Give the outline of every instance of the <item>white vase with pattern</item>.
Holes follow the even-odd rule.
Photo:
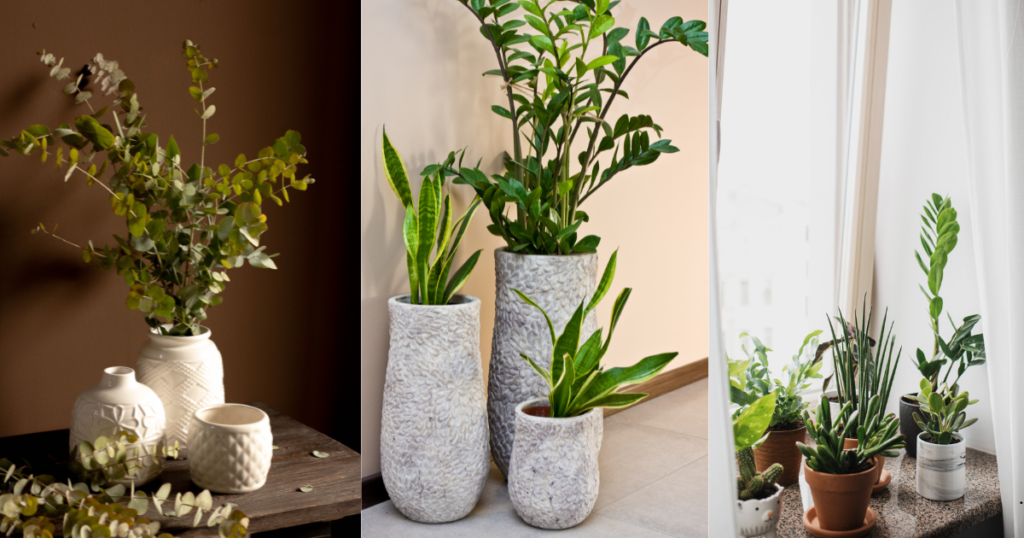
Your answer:
[[[171,446],[177,441],[182,450],[183,455],[187,455],[188,430],[192,416],[199,409],[215,404],[225,403],[222,357],[211,337],[211,331],[203,326],[201,334],[194,336],[167,336],[151,330],[149,339],[142,349],[136,363],[139,381],[153,389],[162,401],[167,418],[166,441]]]
[[[269,418],[265,412],[257,408],[240,404],[217,404],[198,410],[192,417],[189,432],[189,471],[193,482],[200,487],[221,494],[240,494],[254,491],[262,487],[267,479],[273,455],[273,440]]]
[[[138,487],[156,478],[162,471],[164,458],[162,452],[164,444],[165,414],[161,399],[152,389],[136,381],[134,369],[119,366],[107,368],[103,371],[100,383],[84,391],[77,399],[72,410],[69,445],[71,451],[83,442],[94,443],[100,437],[111,438],[123,431],[139,437],[137,441],[130,446],[138,448],[141,468],[134,477],[117,483],[127,486],[133,482]],[[146,455],[151,454],[156,450],[157,461]],[[129,448],[131,455],[135,449]]]
[[[524,401],[548,396],[548,385],[520,355],[524,353],[542,367],[549,369],[553,344],[543,313],[521,300],[511,289],[518,289],[544,309],[550,318],[556,335],[560,334],[581,302],[590,298],[596,289],[598,276],[598,257],[596,253],[562,255],[527,255],[512,253],[503,247],[495,250],[496,289],[494,325],[488,382],[488,410],[491,453],[498,468],[506,478],[513,447],[516,406]],[[596,312],[591,312],[583,321],[580,342],[584,342],[598,327]]]

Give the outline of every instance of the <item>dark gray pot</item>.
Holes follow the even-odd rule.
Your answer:
[[[918,402],[908,399],[908,396],[915,396],[919,393],[910,393],[900,397],[900,431],[906,438],[905,447],[907,455],[917,458],[917,440],[918,436],[922,431],[913,418],[913,413],[918,411],[920,406]]]

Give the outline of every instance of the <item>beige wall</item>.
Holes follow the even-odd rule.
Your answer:
[[[379,427],[388,344],[387,297],[409,292],[401,227],[404,211],[385,181],[380,158],[381,125],[387,124],[389,137],[402,154],[411,175],[453,150],[468,145],[467,160],[483,159],[482,168],[489,173],[498,171],[500,151],[512,147],[509,123],[488,111],[491,105],[504,103],[498,78],[479,76],[496,65],[493,51],[480,35],[473,17],[456,0],[364,0],[361,4],[361,281],[362,435],[363,477],[379,472]],[[664,45],[644,56],[623,85],[631,99],[618,98],[609,115],[649,113],[681,152],[663,156],[654,164],[625,171],[583,206],[592,218],[584,233],[602,236],[600,251],[602,266],[615,247],[621,252],[612,297],[627,285],[634,289],[605,364],[622,367],[654,353],[677,350],[681,356],[669,367],[676,367],[707,356],[707,85],[707,59],[679,45]],[[494,276],[493,249],[503,244],[487,232],[488,216],[480,211],[463,243],[461,258],[481,247],[485,250],[463,292],[481,298],[481,353],[486,373],[493,324]],[[707,1],[624,0],[615,10],[616,25],[634,29],[641,15],[657,28],[670,16],[707,20]],[[607,324],[613,300],[606,300],[597,311],[600,324]],[[452,189],[462,208],[472,197],[468,187]]]

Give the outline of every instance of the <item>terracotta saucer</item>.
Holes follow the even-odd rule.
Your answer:
[[[820,528],[815,507],[811,506],[803,515],[803,523],[806,529],[813,535],[818,538],[857,538],[865,536],[873,529],[876,523],[876,513],[869,507],[865,516],[864,525],[859,528],[845,531],[832,531]]]
[[[880,475],[879,480],[872,488],[872,495],[873,495],[882,491],[891,483],[892,477],[891,473],[888,471],[883,469]]]

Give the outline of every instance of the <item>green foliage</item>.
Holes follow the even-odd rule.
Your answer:
[[[768,436],[766,432],[777,404],[776,399],[777,393],[773,392],[758,398],[733,416],[734,447],[740,472],[738,479],[739,500],[745,500],[766,498],[775,492],[774,484],[783,471],[782,464],[775,463],[763,473],[757,473],[753,452]]]
[[[893,324],[887,324],[887,309],[881,327],[882,345],[876,358],[871,351],[872,341],[867,333],[874,312],[871,307],[865,320],[866,294],[861,312],[861,318],[858,322],[855,311],[852,334],[846,331],[838,338],[831,319],[827,318],[833,339],[833,363],[840,404],[851,404],[847,433],[857,432],[861,422],[866,423],[880,418],[884,413],[902,350],[897,351],[895,361],[892,356],[897,342],[892,334]],[[839,314],[840,329],[848,328],[849,326],[840,309]],[[877,397],[881,405],[876,408],[868,406]]]
[[[410,284],[410,300],[411,304],[446,305],[467,280],[483,249],[475,251],[449,278],[449,273],[457,251],[468,225],[480,203],[479,199],[475,199],[465,213],[452,223],[452,202],[449,194],[441,194],[448,172],[457,161],[460,169],[465,150],[450,152],[444,163],[428,166],[422,173],[423,179],[419,195],[418,210],[414,201],[404,162],[384,131],[382,143],[382,155],[386,179],[406,210],[403,232],[407,253],[407,262]],[[436,253],[431,262],[431,254],[435,246],[436,237]],[[453,239],[453,230],[457,230]]]
[[[144,447],[136,443],[138,437],[127,432],[120,432],[110,437],[101,436],[93,442],[83,442],[72,449],[68,466],[70,471],[90,486],[94,492],[104,485],[122,481],[135,475],[142,470],[148,461],[158,464],[163,457],[177,458],[179,451],[177,440],[173,446],[154,445],[147,453],[143,453]]]
[[[919,395],[910,397],[920,403],[919,412],[913,412],[913,419],[925,433],[924,437],[927,441],[942,445],[950,444],[954,439],[955,434],[961,430],[970,426],[976,422],[977,418],[966,419],[965,409],[968,405],[975,404],[979,400],[970,400],[967,390],[960,394],[958,385],[954,383],[950,388],[943,384],[940,391],[932,392],[931,383],[926,377],[920,384],[921,390]]]
[[[552,417],[570,417],[579,415],[593,408],[616,408],[629,406],[645,398],[649,394],[616,392],[620,386],[644,382],[658,374],[679,353],[673,352],[646,357],[636,364],[627,368],[616,367],[604,371],[600,363],[608,348],[616,325],[631,292],[631,288],[624,288],[614,303],[607,339],[601,343],[603,329],[598,329],[581,345],[581,327],[586,317],[599,303],[610,287],[615,273],[617,251],[611,256],[595,293],[588,303],[581,302],[560,335],[556,337],[553,326],[545,311],[522,292],[512,289],[523,301],[541,311],[547,321],[552,342],[551,369],[547,371],[525,354],[520,354],[546,382],[550,389],[549,398]]]
[[[249,264],[258,268],[276,269],[276,265],[259,240],[269,227],[261,206],[270,200],[280,206],[289,200],[288,189],[303,191],[315,180],[295,174],[298,165],[308,163],[299,133],[290,131],[250,159],[240,154],[232,165],[206,166],[205,149],[219,141],[218,134],[207,133],[207,121],[215,115],[216,107],[208,101],[215,88],[206,86],[209,69],[219,66],[217,60],[204,57],[199,46],[185,40],[182,54],[193,85],[188,91],[200,108],[195,110],[203,126],[199,162],[186,167],[180,148],[172,135],[162,147],[157,134],[146,131],[146,117],[133,84],[115,62],[96,54],[90,68],[104,96],[113,96],[110,104],[95,111],[91,92],[80,89],[81,76],[63,89],[90,112],[53,129],[43,125],[32,125],[6,141],[0,141],[0,156],[8,156],[10,150],[24,155],[38,154],[43,164],[52,156],[56,169],[65,169],[65,182],[77,173],[89,185],[97,185],[107,192],[113,213],[124,218],[129,232],[124,236],[114,235],[116,244],[97,249],[90,240],[84,247],[56,235],[56,225],[49,231],[42,223],[34,232],[44,232],[82,250],[83,260],[117,272],[129,288],[125,307],[143,312],[147,323],[167,335],[198,335],[207,307],[218,305],[229,278],[225,270]],[[70,71],[44,50],[40,60],[57,80],[67,79]]]
[[[801,418],[801,412],[808,406],[800,396],[811,384],[810,379],[819,379],[823,376],[819,372],[823,364],[815,361],[814,350],[818,348],[818,336],[822,331],[818,330],[807,335],[792,362],[784,367],[784,371],[789,376],[785,383],[778,378],[772,379],[769,372],[767,353],[772,350],[768,348],[756,337],[742,333],[739,338],[749,337],[755,346],[753,352],[749,351],[745,345],[741,347],[747,356],[747,360],[738,360],[728,359],[730,380],[731,402],[740,406],[733,416],[738,416],[750,405],[758,399],[771,394],[776,394],[776,404],[768,428],[782,430],[793,429]]]
[[[740,472],[738,479],[738,495],[740,500],[761,499],[769,497],[776,492],[775,482],[783,472],[783,466],[779,463],[775,463],[762,473],[757,472],[752,448],[748,447],[737,453],[737,460]]]
[[[514,152],[505,155],[505,172],[493,176],[456,170],[461,175],[454,182],[472,185],[488,210],[492,221],[487,230],[505,240],[510,251],[531,254],[564,254],[595,251],[601,239],[592,235],[580,237],[577,230],[590,219],[578,206],[621,171],[654,162],[662,154],[678,151],[667,138],[651,142],[651,130],[660,139],[662,129],[649,115],[621,116],[614,122],[605,119],[616,96],[629,97],[621,86],[637,61],[653,48],[666,43],[678,43],[706,56],[708,52],[705,22],[672,17],[655,32],[645,18],[640,19],[635,36],[635,47],[625,40],[631,29],[616,27],[611,11],[619,2],[582,0],[571,9],[533,0],[460,0],[480,22],[480,31],[495,51],[499,68],[483,73],[501,77],[508,105],[490,107],[495,114],[512,122]],[[600,153],[615,149],[602,170]],[[586,142],[575,143],[585,123]],[[522,19],[508,17],[522,7]],[[575,173],[569,169],[578,163]]]
[[[949,366],[941,382],[946,383],[951,372],[956,369],[958,373],[957,381],[970,366],[985,364],[984,334],[971,335],[972,328],[980,321],[980,314],[965,317],[961,326],[957,327],[947,312],[948,318],[954,330],[953,336],[948,342],[941,337],[939,323],[944,304],[943,299],[939,296],[948,257],[955,247],[960,227],[957,221],[957,211],[952,207],[951,199],[933,193],[923,208],[920,241],[928,263],[924,261],[922,255],[915,250],[916,259],[927,278],[928,288],[919,286],[928,301],[929,313],[934,340],[934,348],[930,361],[921,349],[917,349],[915,364],[922,375],[930,381],[930,392],[939,391],[941,370],[948,360]]]
[[[897,449],[904,447],[905,436],[898,433],[899,421],[893,413],[884,416],[884,401],[876,393],[861,410],[854,410],[852,401],[845,402],[836,418],[831,416],[828,399],[823,395],[813,421],[808,411],[804,410],[804,419],[810,438],[817,444],[813,448],[797,441],[797,446],[805,458],[808,467],[819,472],[833,474],[851,474],[861,472],[869,468],[870,459],[878,455],[889,457],[898,457]],[[844,439],[855,437],[858,442],[857,448],[844,450]]]
[[[70,538],[126,537],[141,538],[171,538],[169,533],[160,533],[160,524],[142,516],[148,513],[151,501],[156,512],[163,516],[184,517],[195,509],[195,516],[191,517],[192,526],[199,526],[204,515],[208,515],[206,526],[217,528],[221,538],[244,538],[248,532],[249,519],[236,505],[228,503],[214,509],[211,492],[205,490],[197,495],[191,492],[176,493],[173,510],[164,510],[162,504],[170,498],[171,484],[164,484],[153,494],[135,490],[133,481],[130,489],[117,485],[105,488],[95,481],[96,477],[114,477],[119,480],[131,479],[142,467],[132,461],[156,458],[155,454],[133,455],[129,452],[138,438],[126,432],[119,432],[109,438],[101,437],[91,443],[86,442],[75,447],[69,469],[80,478],[84,476],[93,483],[58,483],[52,476],[27,474],[27,468],[17,466],[5,459],[0,459],[0,516],[0,532],[10,535],[20,530],[25,538],[51,538],[59,532]],[[166,454],[177,457],[176,449],[167,449]]]

